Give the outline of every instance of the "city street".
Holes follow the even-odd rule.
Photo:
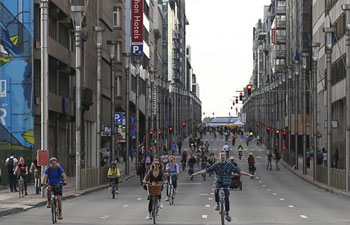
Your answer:
[[[257,179],[252,180],[247,177],[243,177],[243,191],[236,190],[232,191],[230,197],[232,222],[227,224],[340,224],[350,224],[350,200],[321,190],[303,181],[284,168],[280,171],[266,170],[266,152],[254,141],[248,147],[244,144],[244,152],[245,157],[251,152],[253,152],[256,159]],[[147,194],[139,184],[139,178],[135,177],[121,185],[119,194],[115,200],[112,199],[108,189],[65,201],[63,211],[64,220],[58,222],[62,224],[152,224],[152,221],[145,221],[147,206]],[[213,187],[214,177],[210,177],[205,182],[200,175],[191,182],[186,172],[182,172],[179,179],[178,195],[175,200],[175,205],[169,205],[165,200],[165,190],[162,195],[164,207],[160,212],[157,224],[220,224],[220,219],[218,212],[214,211],[215,201],[214,203]],[[1,218],[0,224],[51,224],[50,209],[39,207],[26,212]],[[208,139],[210,143],[210,150],[217,152],[225,143],[224,139],[213,140],[208,134],[202,140]],[[242,170],[247,171],[246,157],[239,162],[236,150],[234,155]],[[236,142],[235,150],[240,143],[245,143],[243,139]],[[186,141],[184,147],[189,148]],[[231,154],[232,147],[230,142]]]

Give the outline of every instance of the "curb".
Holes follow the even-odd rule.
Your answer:
[[[42,200],[35,204],[26,208],[12,208],[1,210],[0,211],[0,218],[6,216],[7,216],[18,213],[27,211],[31,209],[43,206],[46,204],[46,200]],[[85,191],[81,191],[81,192],[70,194],[66,196],[63,197],[62,200],[67,200],[86,195],[99,191],[108,187],[108,184],[104,184],[94,188],[89,189]],[[129,175],[125,177],[123,178],[125,179],[120,180],[120,184],[128,181],[137,175]]]
[[[331,193],[342,196],[348,198],[350,198],[350,193],[348,193],[339,189],[331,187],[322,183],[307,178],[301,174],[298,173],[291,168],[290,167],[286,162],[282,161],[281,160],[281,165],[282,165],[289,171],[303,180],[314,186]]]

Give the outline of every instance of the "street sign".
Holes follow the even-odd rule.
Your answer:
[[[119,112],[115,113],[115,125],[121,125],[122,123],[123,117],[123,113]]]
[[[37,150],[37,158],[38,166],[44,166],[48,165],[48,163],[49,151],[47,150]]]
[[[152,93],[152,106],[153,114],[156,115],[157,113],[157,87],[154,87]]]
[[[136,45],[132,45],[132,52],[133,56],[142,56],[143,52],[143,45],[141,44],[134,44]]]
[[[104,126],[103,130],[101,131],[101,135],[102,137],[106,137],[111,136],[111,132],[112,130],[111,126]]]

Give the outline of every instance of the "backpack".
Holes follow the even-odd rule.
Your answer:
[[[7,171],[9,172],[13,172],[14,170],[14,158],[9,158],[7,165]]]

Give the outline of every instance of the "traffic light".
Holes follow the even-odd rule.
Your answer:
[[[275,143],[275,147],[278,147],[279,145],[279,143]]]
[[[150,130],[149,134],[151,139],[152,139],[153,135],[153,130]]]
[[[278,129],[276,129],[275,132],[278,136],[280,134],[280,130]]]
[[[283,131],[283,138],[286,139],[287,133],[287,131]]]
[[[238,104],[238,98],[237,96],[235,100],[236,104]]]
[[[169,132],[172,133],[174,129],[173,128],[171,125],[169,128]]]
[[[182,122],[182,126],[185,127],[186,126],[186,122]]]
[[[196,123],[196,121],[197,120],[193,119],[193,123]]]
[[[162,135],[162,130],[160,128],[158,131],[158,135]]]
[[[283,146],[283,150],[287,150],[287,146]]]
[[[251,91],[253,87],[253,86],[249,84],[249,86],[248,84],[246,88],[248,92],[248,96],[249,96],[251,95]]]
[[[269,133],[271,129],[271,127],[266,127],[266,131]]]
[[[233,101],[233,106],[235,106],[235,101]]]
[[[239,101],[243,101],[243,93],[240,93],[239,99],[241,100]]]
[[[257,127],[261,126],[260,125],[260,122],[258,122],[260,121],[256,122]]]

